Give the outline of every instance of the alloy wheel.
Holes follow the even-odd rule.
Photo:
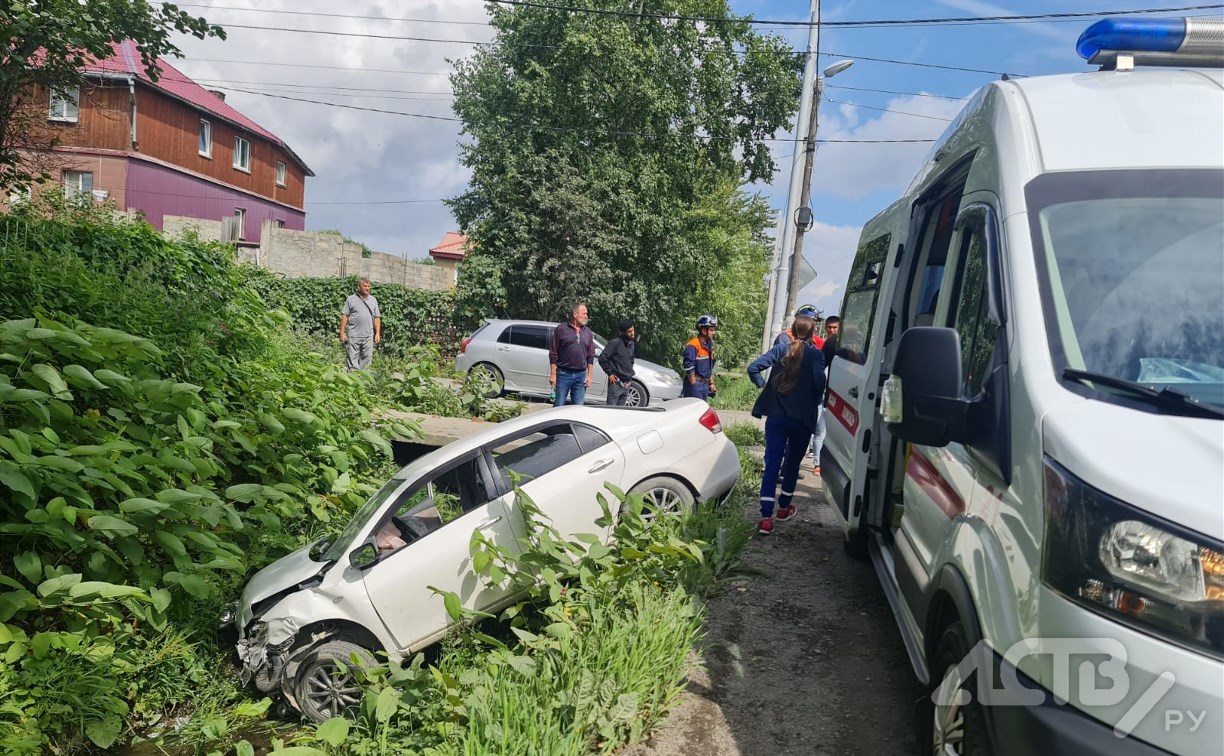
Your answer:
[[[309,672],[305,681],[306,695],[315,709],[337,716],[357,708],[360,703],[362,691],[355,677],[347,670],[334,663],[321,663]]]
[[[936,703],[933,709],[932,738],[932,755],[937,756],[963,756],[965,740],[965,713],[960,699],[966,694],[962,689],[963,682],[958,670],[954,666],[948,670],[947,675],[939,688],[944,691],[952,691],[951,699],[943,703]]]

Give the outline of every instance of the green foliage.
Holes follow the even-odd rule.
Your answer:
[[[376,365],[383,353],[402,358],[414,347],[429,344],[436,345],[447,356],[458,351],[459,342],[478,322],[471,319],[455,319],[454,295],[450,292],[413,289],[398,284],[373,284],[371,292],[378,300],[382,319],[382,342],[373,358]],[[242,269],[247,284],[271,306],[286,309],[296,327],[338,341],[341,310],[346,297],[356,291],[357,277],[280,279],[264,269],[247,267]]]
[[[48,136],[40,140],[30,134],[22,112],[41,110],[41,123],[45,126],[47,100],[34,101],[38,86],[44,99],[47,90],[85,84],[83,66],[91,59],[108,58],[112,53],[111,44],[131,40],[138,45],[146,73],[155,80],[161,74],[154,60],[180,52],[172,40],[175,33],[186,33],[201,39],[211,37],[225,38],[224,30],[190,14],[169,3],[154,5],[141,0],[92,0],[87,4],[71,0],[34,0],[30,2],[6,3],[0,18],[0,33],[6,42],[4,54],[0,58],[0,191],[6,194],[43,177],[23,166],[23,149],[46,149],[55,143]]]
[[[764,430],[755,424],[744,422],[732,424],[724,429],[727,438],[738,446],[765,446]]]
[[[718,391],[717,396],[710,400],[710,405],[717,410],[722,409],[742,411],[751,411],[760,391],[743,372],[739,374],[721,374],[716,377]]]
[[[492,8],[496,40],[459,64],[452,79],[456,111],[472,139],[461,159],[473,172],[470,188],[450,204],[475,250],[464,263],[461,286],[473,265],[487,266],[469,285],[489,285],[504,295],[509,316],[560,321],[569,303],[582,298],[590,304],[594,330],[615,334],[617,320],[629,314],[640,323],[643,356],[674,363],[697,315],[725,306],[735,321],[764,306],[763,262],[769,255],[757,240],[769,224],[760,202],[746,198],[734,187],[771,176],[776,168],[765,140],[787,124],[797,102],[800,62],[781,37],[757,35],[746,23],[659,22],[584,13],[560,14],[540,8]],[[731,17],[726,0],[673,0],[665,10],[682,15]],[[461,301],[485,306],[482,315],[497,314],[497,296],[461,297]],[[739,339],[733,339],[729,357],[741,358]],[[578,7],[602,7],[594,0],[577,0]]]
[[[454,373],[440,367],[441,356],[433,345],[408,348],[405,357],[385,359],[375,364],[372,379],[376,394],[384,403],[398,405],[416,412],[445,417],[467,417],[498,421],[517,417],[526,407],[524,403],[490,399],[492,377],[482,373],[467,374],[459,377],[450,385],[438,380]]]
[[[201,682],[190,705],[179,690],[158,689],[156,680],[194,678],[171,660],[148,662],[145,650],[170,627],[212,633],[222,594],[239,586],[244,574],[333,517],[346,517],[385,475],[390,448],[370,416],[369,377],[346,374],[282,327],[288,317],[270,310],[236,273],[223,247],[166,242],[143,224],[111,218],[94,210],[69,211],[43,220],[31,214],[0,217],[0,304],[27,317],[0,322],[0,554],[0,659],[0,752],[74,751],[87,741],[106,748],[119,737],[129,716],[151,719],[156,713],[142,706],[190,706],[197,714],[213,692],[218,711],[233,689]],[[216,670],[216,662],[197,657],[191,668]],[[409,438],[414,430],[398,425],[388,430]]]

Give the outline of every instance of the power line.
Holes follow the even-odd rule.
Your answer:
[[[219,24],[224,28],[234,28],[293,33],[365,38],[401,41],[411,41],[437,43],[449,43],[473,45],[490,45],[496,43],[490,40],[482,41],[455,39],[445,39],[395,35],[385,35],[356,32],[346,32],[330,30],[315,30],[268,26],[237,24]],[[557,45],[523,45],[527,47],[557,49]]]
[[[964,101],[969,98],[963,97],[957,97],[937,94],[917,92],[909,92],[856,87],[832,84],[825,83],[825,88],[878,93],[882,93],[898,95],[919,97],[936,98],[957,101]]]
[[[246,66],[253,65],[334,70],[364,73],[381,73],[434,76],[450,76],[454,71],[422,71],[395,69],[381,69],[355,68],[348,66],[331,66],[280,62],[248,61],[221,59],[189,58],[178,58],[192,62],[199,62],[233,64]]]
[[[449,25],[471,25],[488,26],[488,21],[470,21],[427,19],[421,18],[395,18],[376,16],[304,11],[275,10],[245,7],[222,6],[190,3],[178,3],[178,7],[191,7],[218,10],[253,12],[271,14],[301,16],[316,16],[321,17],[413,23],[429,23]]]
[[[845,105],[872,110],[898,114],[946,122],[950,122],[952,119],[915,113],[911,112],[878,107],[869,106],[861,104],[835,100],[826,98],[825,102]]]
[[[1023,77],[1025,75],[1009,72],[963,67],[890,59],[857,55],[851,55],[829,52],[821,52],[821,56],[877,62],[954,71],[987,74],[997,76]],[[806,53],[797,53],[801,55],[806,55]]]
[[[338,108],[385,114],[454,122],[462,122],[461,118],[426,114],[414,113],[323,101],[236,88],[230,88],[233,91],[285,100]],[[935,141],[934,139],[823,139],[816,142],[824,144],[842,144],[927,143]],[[566,132],[577,131],[591,133],[591,130],[538,124],[509,124],[503,124],[506,128]],[[670,135],[623,131],[606,131],[602,135],[615,136],[637,136],[649,138],[659,138]],[[766,137],[760,141],[783,142],[801,142],[806,140],[795,138]],[[699,139],[731,139],[731,137],[698,136]]]
[[[1170,13],[1224,8],[1224,2],[1199,5],[1145,9],[988,16],[844,21],[820,21],[818,25],[822,27],[837,28],[909,26],[994,22],[1010,22],[1126,15],[1146,13]],[[809,20],[792,20],[710,17],[645,13],[555,5],[527,0],[486,0],[492,4],[595,15],[667,21],[689,21],[701,23],[724,23],[810,28],[815,23]]]
[[[382,201],[356,202],[351,201],[341,202],[307,202],[304,204],[311,205],[342,206],[353,205],[391,205],[408,204],[445,202],[445,199],[440,198],[438,199],[414,199],[404,200]]]

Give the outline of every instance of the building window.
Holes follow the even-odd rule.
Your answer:
[[[246,236],[245,232],[246,224],[246,212],[245,208],[235,208],[234,215],[237,228],[237,238],[240,240],[245,240]]]
[[[79,114],[79,98],[80,92],[79,87],[74,86],[58,89],[53,89],[50,94],[49,120],[55,121],[77,123]]]
[[[285,221],[281,219],[275,219],[274,222],[276,228],[285,228]]]
[[[201,119],[199,122],[199,154],[204,157],[212,158],[212,142],[211,123],[207,120]]]
[[[276,185],[283,187],[286,185],[286,164],[277,160],[276,165]]]
[[[63,173],[63,183],[65,191],[65,195],[71,197],[83,193],[88,194],[93,191],[93,173],[89,172],[85,172],[66,170]]]
[[[235,137],[233,163],[233,167],[248,173],[250,172],[250,142],[240,137]]]

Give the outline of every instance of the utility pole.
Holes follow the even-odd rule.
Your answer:
[[[762,349],[768,349],[775,335],[782,330],[782,323],[786,316],[787,286],[795,272],[787,273],[788,251],[794,247],[794,228],[793,216],[799,205],[804,156],[797,141],[793,156],[786,204],[780,214],[767,306],[767,310],[762,339]],[[802,137],[802,127],[813,118],[814,85],[817,74],[819,43],[820,0],[810,0],[810,22],[802,84],[800,106],[797,116],[795,132],[797,137]]]
[[[809,208],[811,181],[815,156],[818,112],[824,86],[826,80],[844,71],[854,64],[854,60],[842,60],[826,68],[822,77],[817,78],[814,91],[814,101],[804,145],[804,156],[805,160],[801,188],[801,195],[799,209],[795,214],[794,220],[796,231],[791,257],[790,274],[784,313],[793,311],[796,306],[799,272],[799,265],[802,259],[803,241],[804,235],[813,222]],[[805,221],[800,223],[800,214],[807,210]]]

